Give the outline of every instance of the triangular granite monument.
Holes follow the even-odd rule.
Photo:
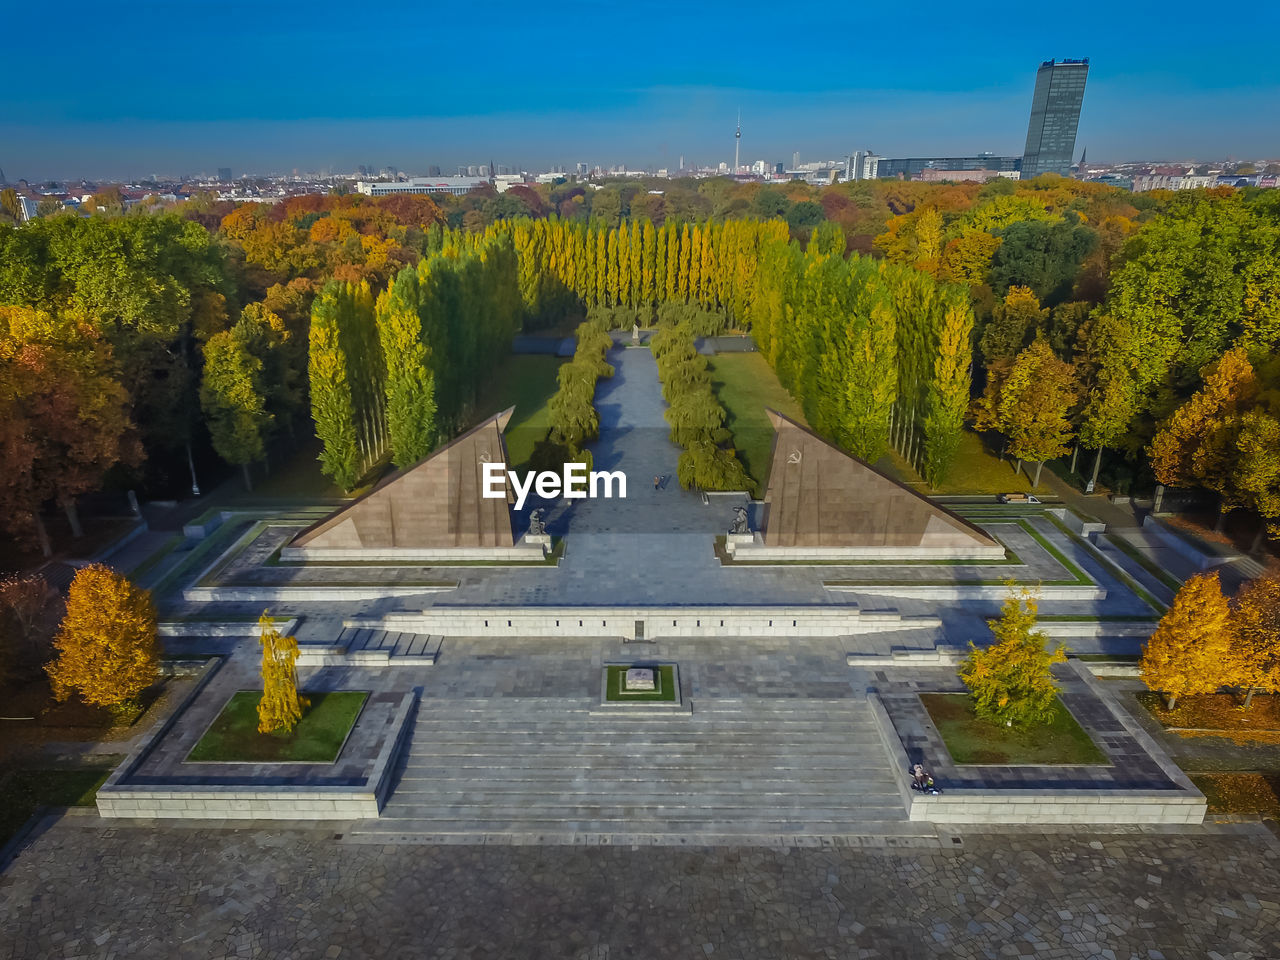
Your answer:
[[[879,472],[867,462],[844,452],[778,412],[768,410],[775,432],[762,528],[754,543],[735,545],[734,555],[742,560],[939,559],[1003,559],[1005,548],[987,533],[901,483]]]
[[[484,463],[508,463],[503,432],[515,408],[508,408],[443,446],[418,463],[394,473],[358,499],[298,534],[281,553],[284,560],[411,560],[434,561],[489,559],[540,560],[544,553],[543,544],[516,544],[509,504],[513,499],[508,483],[505,498],[482,497]]]

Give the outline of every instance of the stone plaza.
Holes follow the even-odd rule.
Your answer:
[[[1156,623],[1170,590],[1144,566],[1096,535],[1101,526],[1058,505],[935,504],[835,451],[798,425],[780,423],[773,470],[829,459],[844,478],[823,495],[830,506],[874,488],[867,506],[805,514],[813,476],[774,477],[765,498],[681,491],[654,362],[647,348],[618,346],[595,397],[602,425],[593,465],[631,477],[627,499],[539,500],[507,515],[453,487],[436,502],[410,468],[338,511],[315,503],[221,512],[203,519],[150,574],[168,650],[203,661],[182,701],[136,747],[98,793],[98,817],[69,817],[34,831],[0,880],[0,912],[12,957],[97,956],[841,956],[1280,956],[1280,846],[1261,825],[1205,825],[1205,800],[1138,720],[1113,680]],[[1041,629],[1079,655],[1057,669],[1064,703],[1104,756],[1102,764],[1057,767],[953,764],[918,696],[959,689],[954,666],[970,642],[986,643],[1010,581],[1039,592]],[[194,763],[187,757],[232,694],[258,683],[257,617],[265,607],[300,644],[303,689],[368,691],[369,697],[335,763]],[[457,443],[470,470],[502,452],[498,417]],[[907,771],[923,761],[945,787],[940,797],[912,794]],[[93,874],[84,916],[63,910],[71,877]],[[638,668],[628,701],[605,690],[609,669]],[[457,517],[482,515],[471,542]]]

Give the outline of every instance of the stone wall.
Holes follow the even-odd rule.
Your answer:
[[[635,638],[641,631],[644,639],[705,636],[830,637],[941,626],[937,617],[903,617],[895,613],[864,613],[853,604],[845,606],[693,607],[665,608],[645,607],[571,607],[553,608],[461,606],[428,607],[420,613],[391,614],[381,617],[345,620],[346,627],[381,629],[443,636],[562,637],[612,637]]]

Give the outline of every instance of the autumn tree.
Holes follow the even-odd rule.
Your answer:
[[[979,344],[980,352],[987,363],[1016,356],[1036,331],[1043,328],[1050,312],[1041,308],[1039,301],[1031,290],[1024,286],[1014,286],[995,307],[992,316],[983,330]]]
[[[1072,365],[1058,359],[1043,338],[1037,338],[1008,368],[1007,375],[994,370],[983,398],[976,405],[976,422],[980,429],[996,428],[1008,437],[1010,451],[1020,462],[1024,460],[1038,462],[1033,484],[1038,486],[1044,461],[1058,457],[1068,452],[1072,431],[1069,413],[1079,398]]]
[[[81,568],[69,587],[66,611],[54,641],[57,658],[46,667],[56,696],[61,700],[77,692],[86,703],[111,708],[119,717],[136,713],[138,696],[157,679],[158,657],[156,614],[150,595],[104,565],[96,564]]]
[[[1180,697],[1217,692],[1220,687],[1237,683],[1239,672],[1234,665],[1231,609],[1222,592],[1218,574],[1197,574],[1185,582],[1144,648],[1139,667],[1141,676],[1148,689],[1165,693],[1168,710],[1172,710]]]
[[[264,611],[259,621],[262,663],[263,694],[258,705],[258,733],[291,732],[302,717],[304,711],[309,705],[309,701],[298,694],[296,663],[300,651],[295,637],[281,635],[268,611]]]
[[[1238,669],[1237,683],[1247,689],[1244,707],[1249,708],[1255,691],[1280,692],[1280,580],[1272,575],[1251,581],[1241,588],[1234,600],[1232,614],[1234,627],[1230,637],[1233,648],[1231,659]]]
[[[57,595],[42,575],[33,574],[24,576],[12,575],[0,580],[0,686],[12,678],[40,668],[48,658],[51,638],[56,622]]]
[[[1017,727],[1025,727],[1049,721],[1055,712],[1058,688],[1051,671],[1054,664],[1066,661],[1065,652],[1061,646],[1048,650],[1046,633],[1035,629],[1039,603],[1029,591],[1018,592],[1012,589],[1002,605],[1001,617],[987,621],[995,641],[984,649],[970,643],[970,650],[960,669],[960,677],[969,689],[977,715],[994,723]]]
[[[74,537],[83,536],[75,499],[98,486],[105,473],[116,463],[135,465],[143,458],[134,433],[126,389],[111,375],[114,355],[93,328],[29,309],[0,307],[0,462],[4,468],[0,497],[5,521],[18,534],[33,528],[45,557],[53,551],[40,516],[41,505],[51,498],[64,508]]]
[[[1244,414],[1256,403],[1258,392],[1256,375],[1242,347],[1227,352],[1203,370],[1203,386],[1161,424],[1148,449],[1153,472],[1160,483],[1170,486],[1200,485],[1219,494],[1218,529],[1227,510],[1242,505],[1236,470]]]

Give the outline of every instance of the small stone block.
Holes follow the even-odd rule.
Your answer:
[[[629,668],[625,675],[624,690],[651,691],[655,689],[655,671],[650,668]]]

